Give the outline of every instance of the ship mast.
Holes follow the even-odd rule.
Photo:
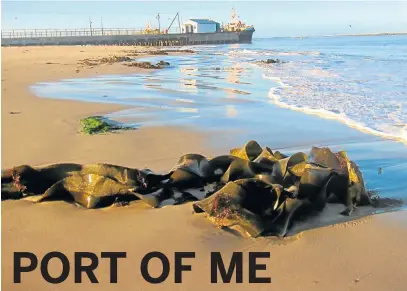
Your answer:
[[[234,5],[231,10],[231,19],[229,23],[223,26],[224,31],[237,32],[239,32],[249,30],[253,30],[253,28],[252,26],[248,26],[244,23],[241,22],[240,18],[237,14]]]
[[[236,23],[238,19],[238,15],[237,15],[234,7],[232,7],[231,14],[231,23]]]

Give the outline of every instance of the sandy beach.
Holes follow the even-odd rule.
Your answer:
[[[351,222],[319,228],[285,239],[263,238],[255,239],[241,238],[218,228],[199,215],[192,215],[191,204],[153,209],[136,205],[98,210],[85,210],[63,202],[52,202],[34,205],[29,201],[2,201],[2,290],[127,290],[209,290],[234,290],[238,289],[263,290],[406,290],[407,278],[405,242],[407,238],[407,212],[403,211],[372,216]],[[112,74],[136,73],[143,69],[126,67],[120,64],[105,64],[91,68],[78,66],[78,62],[86,58],[125,55],[126,51],[136,48],[103,47],[38,47],[2,48],[2,169],[24,164],[39,165],[64,162],[87,163],[103,162],[138,168],[148,167],[157,172],[168,170],[182,154],[193,152],[211,156],[221,153],[224,149],[217,147],[210,140],[210,133],[175,127],[142,127],[136,130],[104,135],[90,136],[78,134],[80,119],[92,115],[103,114],[123,108],[113,105],[40,98],[30,93],[29,86],[38,82]],[[104,251],[126,251],[129,257],[119,264],[119,284],[109,284],[109,265],[105,262],[101,263],[96,273],[100,284],[74,284],[73,272],[64,283],[57,285],[48,284],[41,277],[39,269],[24,275],[22,284],[13,284],[13,251],[30,251],[40,256],[53,250],[65,253],[71,259],[75,251],[89,251],[97,253]],[[271,253],[271,259],[262,261],[267,265],[267,270],[258,274],[272,278],[271,284],[247,284],[247,269],[244,269],[244,284],[210,284],[209,253],[220,250],[226,258],[232,251],[243,251],[247,263],[247,252],[262,251]],[[192,272],[184,273],[184,284],[173,284],[173,270],[167,282],[157,285],[149,285],[141,278],[139,265],[142,256],[151,251],[159,251],[168,255],[172,264],[174,251],[194,251],[197,257],[192,263]],[[57,275],[62,266],[54,263],[52,272]],[[160,271],[160,266],[152,264],[150,269]]]

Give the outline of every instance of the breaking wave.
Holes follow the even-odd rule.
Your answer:
[[[320,52],[315,51],[305,52],[307,51],[301,52],[294,52],[284,51],[264,50],[252,50],[245,49],[241,50],[232,50],[224,54],[227,55],[248,55],[269,56],[316,56],[320,55]]]
[[[360,121],[353,119],[347,115],[344,109],[335,108],[331,102],[338,102],[335,98],[332,100],[328,100],[317,98],[303,102],[297,98],[290,98],[290,96],[303,96],[306,98],[311,95],[304,94],[301,90],[290,85],[284,82],[281,78],[263,75],[263,78],[271,80],[279,86],[270,88],[268,96],[273,104],[280,107],[304,113],[318,116],[325,119],[330,119],[338,121],[348,126],[363,132],[377,136],[402,142],[407,145],[407,122],[399,119],[403,116],[397,116],[394,111],[387,116],[387,123],[375,118],[369,122],[365,121],[373,116],[366,115],[367,106],[360,104],[353,114],[359,116]],[[377,107],[378,111],[382,106],[380,104]],[[375,106],[372,102],[369,106]],[[400,111],[400,115],[406,113]]]

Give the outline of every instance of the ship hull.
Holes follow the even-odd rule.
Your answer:
[[[251,30],[247,30],[240,32],[238,32],[239,39],[239,43],[252,43],[252,37],[255,30],[253,29]]]

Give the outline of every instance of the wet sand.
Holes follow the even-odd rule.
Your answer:
[[[173,206],[160,209],[148,209],[138,204],[127,207],[118,207],[101,210],[84,210],[64,202],[51,202],[33,206],[29,201],[3,201],[2,209],[2,289],[7,290],[156,290],[186,290],[197,289],[234,290],[241,288],[255,290],[404,290],[407,285],[407,254],[404,243],[407,238],[407,211],[389,213],[305,232],[294,237],[281,240],[269,238],[251,239],[237,237],[230,233],[217,228],[200,215],[192,215],[191,205]],[[123,53],[124,47],[63,47],[29,48],[2,48],[2,169],[22,164],[38,165],[61,162],[75,162],[82,163],[105,162],[134,167],[148,167],[156,171],[164,171],[171,167],[183,153],[198,152],[207,155],[219,154],[222,149],[214,147],[205,133],[174,127],[141,128],[134,131],[97,136],[86,136],[78,134],[80,118],[121,109],[120,106],[72,101],[38,98],[30,93],[28,86],[36,82],[110,74],[136,73],[138,69],[115,64],[77,70],[77,62],[82,59]],[[108,284],[109,272],[108,264],[101,261],[96,274],[100,284],[73,284],[73,269],[66,282],[56,285],[46,283],[38,270],[23,276],[23,284],[12,284],[13,265],[12,256],[14,251],[30,251],[40,256],[51,251],[61,251],[72,260],[74,251],[89,251],[97,253],[104,251],[126,251],[128,259],[119,262],[119,284]],[[247,268],[244,268],[244,284],[210,284],[209,255],[210,251],[223,251],[226,258],[231,251],[244,251],[247,264],[247,253],[253,251],[271,252],[271,258],[262,260],[267,266],[267,271],[258,272],[260,276],[272,277],[272,284],[247,284]],[[173,269],[166,283],[150,286],[141,278],[139,265],[142,256],[151,251],[161,251],[168,255],[172,264],[174,251],[196,251],[196,259],[191,260],[193,271],[184,273],[184,284],[173,284]],[[61,266],[54,263],[51,267],[51,274],[57,275]],[[157,274],[161,267],[151,264],[152,273]]]
[[[101,114],[120,109],[117,105],[78,102],[67,100],[44,99],[32,95],[28,87],[36,82],[45,81],[55,81],[61,78],[75,78],[95,76],[103,74],[120,73],[136,73],[142,69],[124,66],[119,63],[81,68],[77,65],[78,61],[88,58],[99,58],[111,55],[125,55],[125,50],[135,50],[135,48],[117,47],[52,47],[2,48],[2,168],[6,168],[21,164],[29,164],[38,165],[66,161],[82,163],[101,161],[131,166],[143,166],[139,164],[146,162],[154,168],[155,164],[151,164],[146,153],[147,147],[156,160],[160,160],[178,156],[184,152],[199,147],[202,142],[197,134],[185,132],[171,128],[158,128],[150,130],[141,129],[136,132],[129,132],[92,137],[79,135],[78,131],[80,127],[79,120],[84,117]],[[153,142],[154,140],[167,140],[166,144]]]

